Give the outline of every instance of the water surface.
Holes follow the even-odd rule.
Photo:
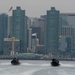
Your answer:
[[[60,61],[60,64],[62,64],[58,67],[52,67],[50,63],[52,61],[48,61],[46,60],[47,61],[39,60],[20,60],[21,64],[22,65],[15,65],[17,66],[11,65],[10,61],[11,63],[11,60],[0,60],[0,75],[75,75],[75,61]]]

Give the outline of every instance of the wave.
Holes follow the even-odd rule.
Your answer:
[[[44,66],[47,67],[52,65],[49,63],[45,64],[47,63],[39,64],[27,63],[21,63],[21,65],[30,66]],[[68,64],[64,63],[60,63],[60,66],[63,67],[75,67],[75,64],[72,64],[68,63],[70,64],[66,63]],[[11,65],[11,62],[7,63],[9,62],[5,63],[0,63],[0,65]]]
[[[0,63],[0,65],[11,65],[11,63]]]
[[[49,64],[41,64],[41,66],[50,66],[50,62]]]
[[[59,64],[63,67],[75,67],[75,65],[73,64],[67,64],[63,63],[65,64],[61,63]]]
[[[34,64],[26,63],[21,63],[21,65],[29,65],[29,66]]]

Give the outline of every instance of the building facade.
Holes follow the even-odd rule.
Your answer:
[[[61,29],[61,35],[64,36],[72,36],[73,34],[73,27],[70,25],[63,25]]]
[[[65,34],[65,35],[68,34],[72,36],[72,40],[73,40],[72,45],[73,46],[72,50],[75,51],[75,46],[74,45],[75,45],[75,13],[62,13],[60,14],[60,18],[61,18],[61,27],[62,27],[62,29],[61,32],[63,32],[63,34]],[[62,31],[63,30],[63,31]]]
[[[59,49],[60,55],[59,53],[59,58],[64,58],[62,59],[66,58],[70,58],[71,56],[72,51],[70,50],[72,50],[73,42],[72,37],[70,36],[61,36],[59,40]]]
[[[44,45],[44,37],[43,39],[44,35],[45,32],[44,32],[45,20],[43,17],[40,17],[38,20],[39,24],[38,22],[39,25],[37,26],[40,27],[41,30],[40,35],[41,33],[40,44],[43,45]]]
[[[4,38],[8,37],[7,36],[7,32],[8,28],[7,29],[8,25],[8,15],[4,13],[2,14],[0,14],[0,54],[2,55],[3,54],[4,46]]]
[[[56,56],[58,52],[59,42],[59,11],[56,10],[55,7],[51,7],[51,10],[48,10],[47,13],[47,18],[46,22],[47,20],[47,25],[45,27],[46,32],[46,36],[45,47],[48,53]]]
[[[13,10],[12,15],[12,24],[11,28],[12,26],[11,31],[11,36],[17,38],[15,39],[19,39],[21,44],[20,47],[21,45],[20,49],[21,48],[20,52],[22,53],[27,51],[27,23],[26,25],[27,21],[26,23],[27,19],[26,20],[27,17],[25,15],[25,10],[23,10],[19,7],[17,7],[16,10]]]

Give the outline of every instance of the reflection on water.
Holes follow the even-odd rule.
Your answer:
[[[11,60],[0,60],[0,75],[75,75],[75,62],[73,61],[60,61],[60,64],[62,64],[58,67],[52,67],[50,63],[52,61],[43,61],[39,60],[41,61],[37,60],[36,61],[34,60],[29,60],[31,61],[27,60],[20,60],[21,64],[22,65],[15,65],[17,66],[11,65],[10,61],[11,63]]]

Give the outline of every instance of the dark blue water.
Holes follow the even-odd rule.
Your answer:
[[[40,60],[41,61],[36,60],[38,61],[32,60],[20,60],[21,64],[22,65],[17,65],[15,66],[11,65],[10,61],[11,63],[11,60],[0,60],[0,75],[75,75],[75,61],[60,61],[60,64],[62,64],[58,67],[52,67],[50,64],[51,61],[42,61]]]

